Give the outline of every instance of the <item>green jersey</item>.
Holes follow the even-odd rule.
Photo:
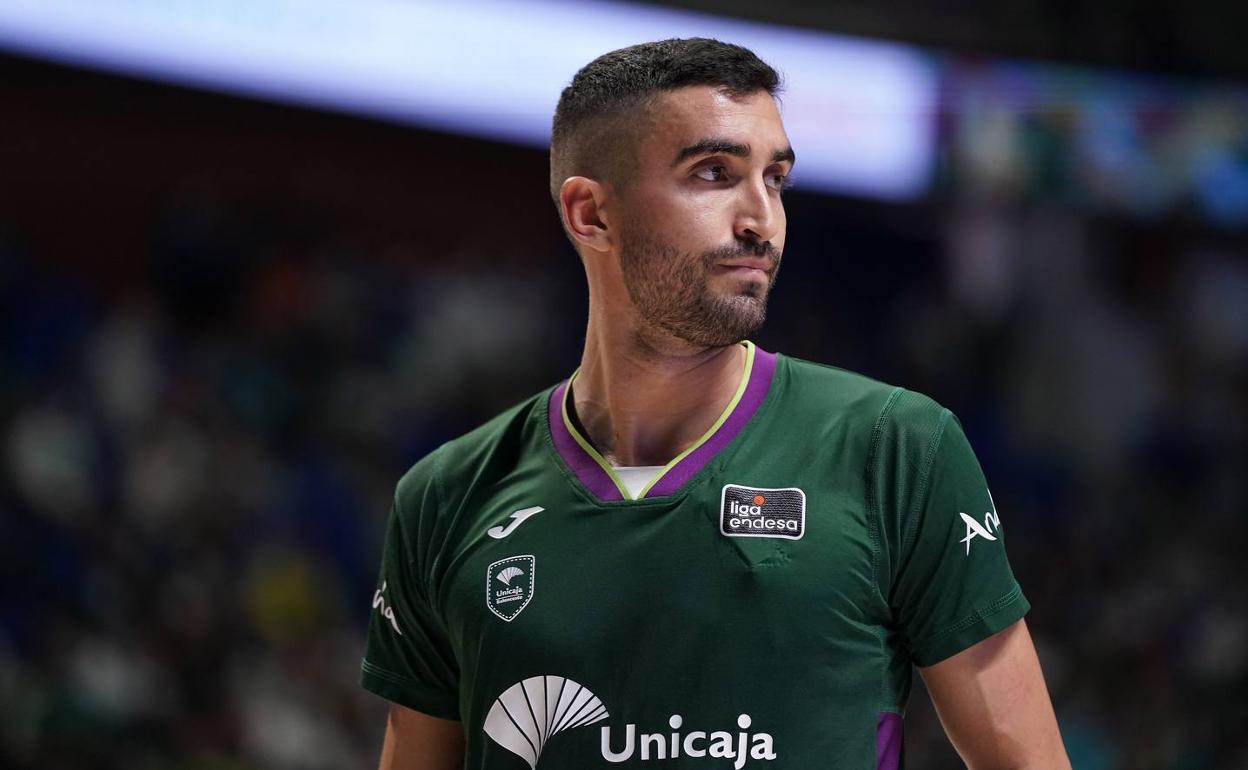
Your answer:
[[[391,516],[362,673],[363,686],[385,698],[429,715],[463,722],[467,768],[491,770],[625,768],[647,769],[900,768],[901,719],[910,689],[911,664],[933,664],[1016,622],[1029,609],[1006,560],[1000,522],[976,459],[955,417],[927,397],[847,372],[761,351],[747,342],[748,363],[738,391],[718,421],[698,443],[669,463],[635,499],[568,418],[566,381],[422,458],[399,482]]]

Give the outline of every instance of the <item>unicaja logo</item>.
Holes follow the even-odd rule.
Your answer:
[[[511,581],[516,577],[523,575],[523,571],[517,567],[509,567],[503,570],[495,577],[498,581],[510,586]]]
[[[484,721],[484,730],[496,743],[525,760],[531,768],[536,768],[541,753],[550,738],[566,730],[589,725],[607,718],[608,712],[599,699],[577,682],[559,676],[539,676],[526,679],[508,688],[493,703]]]
[[[539,676],[526,679],[510,687],[495,700],[485,719],[484,730],[497,744],[520,757],[535,770],[544,748],[552,737],[567,730],[599,723],[609,718],[609,713],[598,697],[577,682],[558,676]],[[735,730],[684,730],[684,716],[674,713],[667,721],[667,729],[649,733],[639,732],[637,724],[627,723],[619,736],[608,723],[600,728],[600,747],[602,758],[610,763],[620,763],[635,759],[642,761],[662,761],[686,758],[726,760],[718,766],[742,770],[750,760],[771,761],[777,758],[773,737],[767,732],[752,732],[753,719],[747,714],[738,715]]]
[[[631,760],[637,752],[641,761],[687,758],[707,758],[732,760],[734,770],[741,770],[750,759],[769,761],[777,759],[773,737],[765,732],[751,733],[752,719],[748,714],[740,714],[737,719],[738,732],[693,730],[682,734],[683,717],[677,713],[668,719],[669,732],[641,733],[638,739],[636,724],[625,725],[623,747],[617,752],[612,750],[611,727],[601,727],[601,748],[603,757],[610,762],[618,763]]]

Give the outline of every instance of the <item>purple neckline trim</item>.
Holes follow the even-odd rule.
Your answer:
[[[605,471],[575,440],[570,433],[563,419],[563,407],[564,397],[569,381],[565,380],[557,386],[551,395],[548,406],[550,431],[557,452],[580,482],[595,496],[604,501],[623,500],[622,495],[615,483]]]
[[[903,724],[901,715],[891,712],[882,712],[879,716],[877,725],[876,746],[876,763],[877,770],[898,770],[900,766]]]
[[[712,436],[668,471],[647,493],[647,497],[659,497],[673,494],[700,470],[741,431],[761,405],[769,390],[776,365],[776,355],[764,351],[756,346],[752,370],[745,391],[731,414]]]
[[[700,470],[741,431],[761,405],[770,389],[776,365],[776,356],[755,346],[753,365],[745,391],[731,414],[711,437],[664,474],[658,483],[647,492],[646,499],[673,494]],[[557,452],[577,478],[592,494],[604,501],[623,500],[622,495],[608,474],[572,437],[563,421],[562,410],[564,397],[568,384],[566,380],[552,391],[548,405],[549,428]]]

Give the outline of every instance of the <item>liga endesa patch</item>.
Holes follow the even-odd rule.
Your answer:
[[[721,495],[721,533],[727,536],[800,539],[804,533],[806,504],[804,492],[797,488],[768,489],[729,484],[724,486]]]

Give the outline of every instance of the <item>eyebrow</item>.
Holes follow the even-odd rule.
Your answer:
[[[787,147],[772,154],[772,163],[777,163],[787,161],[792,165],[795,165],[796,158],[795,153],[791,147]]]
[[[742,157],[748,157],[752,151],[749,145],[718,138],[706,138],[680,149],[672,165],[674,166],[689,158],[703,155],[720,154]],[[791,147],[787,147],[772,154],[772,162],[777,163],[787,161],[791,164],[795,163],[795,154]]]

